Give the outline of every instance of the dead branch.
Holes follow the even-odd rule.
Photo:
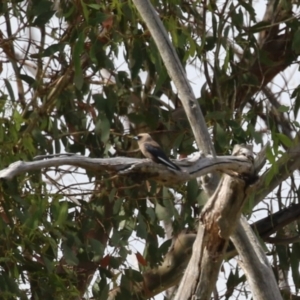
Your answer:
[[[230,156],[216,157],[199,157],[194,159],[174,161],[183,171],[177,171],[169,169],[163,165],[155,163],[146,159],[139,159],[124,157],[98,159],[94,158],[89,158],[78,155],[73,155],[66,157],[54,157],[49,159],[29,162],[19,161],[13,163],[5,169],[0,171],[0,178],[5,179],[11,179],[16,176],[29,172],[40,170],[46,168],[68,165],[99,172],[108,172],[117,175],[124,175],[128,176],[133,175],[140,174],[144,175],[143,178],[152,179],[165,184],[179,184],[211,172],[217,171],[234,175],[240,175],[247,174],[252,171],[253,167],[244,155],[234,157]]]
[[[193,247],[193,253],[187,269],[181,282],[175,299],[190,299],[194,297],[201,299],[209,299],[214,288],[222,261],[229,242],[229,238],[233,231],[241,215],[242,209],[247,197],[247,185],[246,181],[236,177],[225,175],[219,185],[213,196],[208,201],[202,211],[196,240]],[[251,162],[251,157],[248,158]]]

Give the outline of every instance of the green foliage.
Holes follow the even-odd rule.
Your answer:
[[[132,2],[120,1],[57,1],[36,0],[32,1],[5,1],[0,4],[2,58],[0,67],[2,87],[0,94],[0,169],[18,160],[30,161],[37,155],[71,152],[93,157],[135,156],[136,144],[123,133],[150,132],[170,156],[187,156],[197,151],[192,132],[182,109],[178,92],[174,88],[153,38],[138,14]],[[106,299],[113,285],[122,287],[118,299],[130,299],[132,287],[142,283],[144,272],[158,266],[171,245],[171,240],[161,242],[165,237],[163,222],[171,223],[174,236],[186,230],[194,231],[201,209],[208,198],[195,181],[191,181],[182,186],[162,187],[143,178],[124,178],[82,170],[57,168],[36,173],[24,174],[9,182],[0,182],[0,275],[1,299],[69,299],[83,296],[88,289],[89,279],[96,273],[97,278],[92,288],[93,295],[99,299]],[[228,154],[236,143],[260,144],[271,138],[272,145],[267,152],[267,159],[271,166],[265,181],[267,187],[278,173],[277,160],[293,143],[293,136],[284,131],[292,112],[297,117],[300,105],[299,86],[291,92],[292,105],[284,103],[274,104],[263,90],[274,77],[296,60],[300,47],[299,19],[285,15],[291,11],[289,5],[280,13],[274,13],[275,25],[268,21],[258,21],[252,1],[227,2],[226,8],[221,2],[208,1],[206,6],[196,1],[152,1],[172,41],[175,50],[184,68],[195,66],[197,75],[201,70],[201,78],[188,77],[201,93],[199,101],[208,125],[212,130],[212,139],[218,155]],[[276,246],[275,253],[282,267],[291,269],[294,285],[299,289],[299,276],[298,243],[289,248]],[[245,277],[233,268],[228,276],[226,299],[234,294],[234,287],[245,282]],[[139,239],[139,271],[133,267],[128,255],[136,251],[133,239]],[[251,217],[253,202],[248,205],[247,214]],[[104,68],[111,77],[107,78],[101,75]],[[274,45],[273,41],[281,41],[283,30],[285,41]],[[75,199],[81,203],[80,208],[71,201]],[[129,128],[125,130],[124,120],[128,120]],[[289,205],[287,200],[281,207]],[[299,125],[295,119],[293,125]]]

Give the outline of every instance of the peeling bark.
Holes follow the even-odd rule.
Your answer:
[[[229,242],[229,238],[231,234],[235,229],[237,223],[241,215],[242,209],[247,197],[247,183],[242,179],[225,175],[224,176],[215,193],[209,200],[202,211],[196,240],[193,247],[193,253],[187,269],[180,284],[175,300],[191,299],[194,297],[201,299],[210,299],[219,271],[222,262]]]

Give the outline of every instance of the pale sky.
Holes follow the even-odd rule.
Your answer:
[[[200,97],[200,88],[204,83],[205,79],[200,70],[200,64],[199,61],[186,68],[188,78],[190,81],[196,97]],[[224,269],[220,274],[217,286],[221,296],[222,292],[226,291],[226,282],[232,266],[235,266],[237,260],[233,259],[223,265]],[[287,79],[289,88],[294,89],[299,83],[299,76],[296,64],[286,70],[284,74],[285,79]],[[261,20],[264,14],[267,1],[255,1],[255,9],[258,21]],[[119,51],[120,55],[115,61],[116,70],[120,70],[129,71],[122,55],[124,51]],[[81,176],[79,177],[66,176],[62,179],[62,183],[66,184],[66,185],[87,180]],[[285,83],[281,74],[275,78],[275,83],[271,86],[273,91],[280,91],[282,87]],[[136,238],[132,237],[131,241],[132,241],[131,247],[134,253],[136,250],[143,254],[143,242],[138,242]],[[261,212],[255,214],[250,220],[250,222],[254,222],[266,216],[266,211],[261,209]],[[281,99],[281,103],[290,106],[289,94],[284,93]],[[135,255],[131,255],[128,262],[132,265],[137,267]],[[3,88],[3,78],[5,78],[10,70],[4,70],[4,71],[0,78]],[[239,295],[237,290],[232,298],[241,300],[246,299]],[[276,201],[273,201],[272,205],[274,212],[278,210]],[[106,69],[98,73],[105,77],[107,73]],[[162,300],[164,295],[159,295],[154,298],[157,300]],[[0,29],[5,32],[6,29],[2,26],[3,22],[0,22]],[[34,68],[27,68],[31,73],[35,74]],[[92,186],[87,185],[82,189],[92,189]],[[256,208],[266,208],[265,204],[262,204]],[[259,151],[258,145],[255,145],[254,151]],[[141,74],[142,79],[146,77]],[[285,190],[288,191],[288,185]],[[38,32],[34,33],[38,35]],[[165,101],[169,101],[166,98]],[[110,252],[113,249],[109,249]],[[209,21],[209,16],[207,18]],[[292,280],[290,280],[291,284]]]

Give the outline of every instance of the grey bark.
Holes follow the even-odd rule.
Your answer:
[[[185,73],[171,44],[164,28],[156,13],[148,0],[133,0],[143,19],[146,23],[158,47],[167,69],[177,88],[185,110],[195,136],[198,145],[200,149],[204,149],[204,153],[214,153],[211,143],[201,111],[194,98],[189,84],[186,79]],[[208,245],[213,246],[206,240],[210,238],[207,235],[208,230],[205,225],[200,223],[198,230],[197,239],[194,245],[193,251],[193,255],[180,286],[176,299],[189,299],[195,296],[201,299],[209,299],[215,283],[224,252],[227,246],[229,236],[225,235],[225,239],[219,242],[220,249],[213,249],[219,251],[217,258],[212,261],[210,255],[215,256],[208,249]],[[243,197],[237,201],[244,199],[246,195],[240,189],[243,183],[233,183],[228,179],[230,184],[234,184],[230,193],[235,196],[238,194]],[[227,197],[225,185],[223,191],[217,190],[220,194],[219,202],[229,200],[221,197]],[[211,220],[206,220],[208,223],[213,221],[216,215],[212,213]],[[238,233],[242,236],[247,237],[246,231]],[[202,139],[199,128],[205,131]],[[217,182],[216,175],[213,182]],[[266,273],[271,274],[271,269]],[[239,215],[236,211],[235,217]],[[227,217],[232,217],[228,213]],[[217,239],[216,234],[213,239]],[[271,284],[269,288],[274,288]]]
[[[254,233],[244,217],[243,216],[239,223],[235,234],[231,236],[231,239],[240,256],[239,264],[242,268],[246,276],[254,300],[270,299],[277,300],[281,300],[282,298],[273,272],[270,272],[271,268],[269,262]]]

